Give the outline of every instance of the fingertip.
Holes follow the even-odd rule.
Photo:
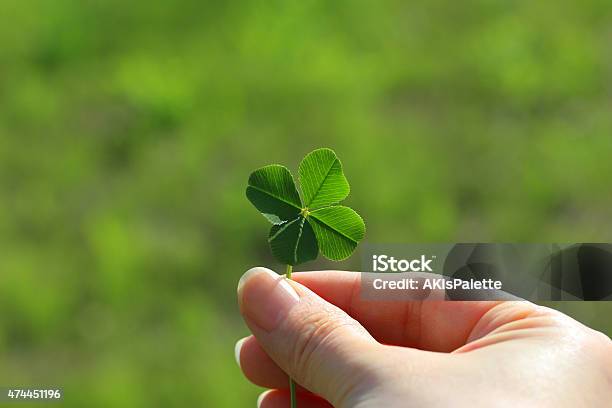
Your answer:
[[[237,287],[237,297],[240,310],[242,310],[244,304],[243,300],[244,294],[244,289],[247,282],[251,280],[254,276],[262,274],[262,273],[267,274],[277,279],[280,276],[270,269],[261,266],[257,266],[249,269],[241,276],[238,282]]]
[[[249,269],[242,275],[238,282],[237,288],[237,292],[240,299],[240,295],[243,289],[245,284],[251,277],[260,273],[267,273],[271,274],[275,276],[280,276],[268,268],[260,266],[256,266]]]
[[[238,284],[238,298],[240,310],[248,324],[253,324],[267,332],[273,331],[280,323],[283,318],[288,312],[299,300],[299,296],[294,287],[291,286],[286,278],[266,268],[261,267],[257,267],[249,270],[243,275]]]
[[[234,352],[236,362],[241,369],[241,361],[240,356],[242,347],[244,343],[248,338],[249,337],[245,337],[243,338],[238,340],[235,345]]]
[[[288,387],[288,376],[270,357],[262,348],[254,336],[250,336],[242,340],[240,346],[240,350],[236,352],[236,356],[240,361],[239,365],[242,372],[247,379],[254,384],[265,388],[274,389],[280,389]]]
[[[257,408],[261,408],[263,402],[268,394],[269,394],[274,390],[267,390],[260,394],[257,400]]]

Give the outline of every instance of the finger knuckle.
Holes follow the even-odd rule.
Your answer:
[[[297,334],[292,348],[290,361],[296,373],[300,373],[300,376],[305,383],[304,385],[310,384],[313,380],[312,376],[317,372],[319,367],[323,364],[325,357],[334,352],[337,337],[342,328],[351,324],[351,323],[342,318],[338,318],[333,311],[327,310],[319,310],[306,313],[300,321],[300,329],[295,331]]]

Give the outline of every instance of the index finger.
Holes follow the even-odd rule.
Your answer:
[[[361,273],[341,271],[315,271],[311,272],[294,272],[292,278],[310,289],[327,301],[346,311],[349,315],[358,321],[381,343],[416,348],[429,351],[450,352],[466,344],[473,329],[481,318],[502,301],[455,301],[433,300],[389,301],[364,300],[360,295],[361,287]]]

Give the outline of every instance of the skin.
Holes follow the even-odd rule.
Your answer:
[[[294,273],[292,282],[264,268],[253,268],[242,277],[238,290],[238,300],[242,314],[253,335],[238,342],[236,354],[243,373],[254,384],[271,389],[260,396],[258,406],[264,408],[289,407],[288,374],[298,383],[298,407],[479,407],[606,407],[612,399],[612,341],[605,335],[589,328],[559,312],[524,301],[490,302],[431,301],[381,302],[365,301],[359,297],[360,273],[336,271]]]

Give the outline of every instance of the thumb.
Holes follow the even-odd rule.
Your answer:
[[[238,299],[242,315],[261,346],[274,361],[298,383],[309,390],[322,396],[336,406],[343,405],[353,392],[374,379],[370,364],[374,360],[372,355],[380,346],[361,325],[340,309],[324,300],[304,286],[275,273],[269,269],[257,267],[246,272],[240,280],[238,287]]]

